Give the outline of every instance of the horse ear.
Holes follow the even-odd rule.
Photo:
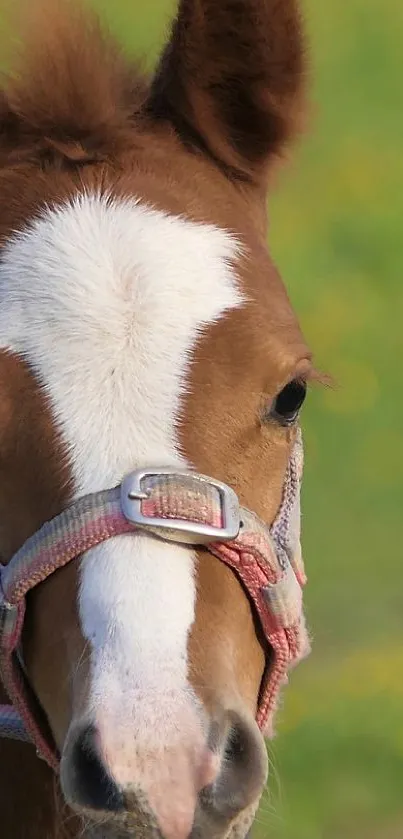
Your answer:
[[[148,106],[154,116],[170,122],[186,142],[203,149],[223,167],[229,176],[260,182],[265,179],[271,160],[296,133],[302,110],[305,62],[303,34],[298,0],[180,0],[178,14],[173,26],[171,38],[163,54],[152,85]]]

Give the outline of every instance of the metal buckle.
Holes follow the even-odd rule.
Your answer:
[[[237,537],[240,527],[240,511],[238,498],[235,492],[227,485],[203,475],[170,467],[163,467],[138,470],[130,474],[124,479],[121,489],[121,505],[124,516],[139,527],[150,530],[168,541],[173,541],[190,544],[208,544],[214,542],[220,542],[231,541]],[[143,515],[141,509],[141,502],[149,497],[150,493],[144,488],[142,483],[146,477],[159,478],[168,475],[191,478],[199,485],[204,483],[214,487],[219,492],[223,524],[222,528],[196,522],[180,519],[149,517]]]

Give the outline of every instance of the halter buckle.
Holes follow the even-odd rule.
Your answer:
[[[169,541],[200,545],[234,540],[238,535],[240,527],[240,511],[238,498],[235,492],[227,485],[204,475],[170,467],[138,470],[128,475],[122,483],[121,494],[121,505],[124,516],[132,523],[153,533]],[[204,489],[206,501],[212,489],[217,491],[220,503],[222,524],[217,526],[183,518],[146,516],[142,511],[142,501],[149,499],[158,486],[158,482],[165,484],[168,475],[179,480],[186,478],[186,491],[190,490],[192,482],[195,491],[202,496]],[[153,489],[148,491],[144,483],[149,478],[153,478]]]

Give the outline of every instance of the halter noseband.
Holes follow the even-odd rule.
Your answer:
[[[306,581],[300,550],[299,533],[299,501],[302,472],[302,442],[299,434],[288,465],[280,511],[270,529],[250,511],[239,507],[237,496],[231,488],[206,476],[172,468],[156,468],[137,471],[127,476],[119,487],[80,498],[62,513],[47,523],[23,545],[6,566],[0,566],[0,674],[12,705],[0,706],[0,736],[34,743],[38,753],[57,772],[60,759],[46,716],[29,683],[21,656],[21,641],[27,593],[57,570],[102,542],[125,533],[148,533],[169,541],[204,546],[234,571],[242,582],[253,604],[271,653],[268,658],[261,688],[257,712],[257,724],[266,733],[270,732],[280,688],[287,678],[287,670],[310,651],[302,607],[302,588]]]

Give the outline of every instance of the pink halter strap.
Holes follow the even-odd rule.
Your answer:
[[[270,736],[280,688],[287,678],[287,671],[310,651],[303,613],[302,588],[306,581],[301,556],[299,538],[299,500],[302,471],[302,444],[299,436],[292,453],[285,481],[282,504],[271,530],[254,514],[238,505],[236,494],[227,486],[202,475],[174,469],[151,469],[129,474],[120,487],[80,498],[58,516],[46,524],[23,545],[7,566],[0,567],[0,673],[12,705],[0,706],[0,736],[34,742],[38,753],[57,772],[59,757],[47,719],[28,681],[21,656],[21,640],[25,611],[25,595],[57,570],[102,542],[125,533],[144,532],[167,540],[207,546],[208,550],[233,569],[245,587],[253,603],[271,653],[268,657],[257,710],[257,722],[264,733]]]

